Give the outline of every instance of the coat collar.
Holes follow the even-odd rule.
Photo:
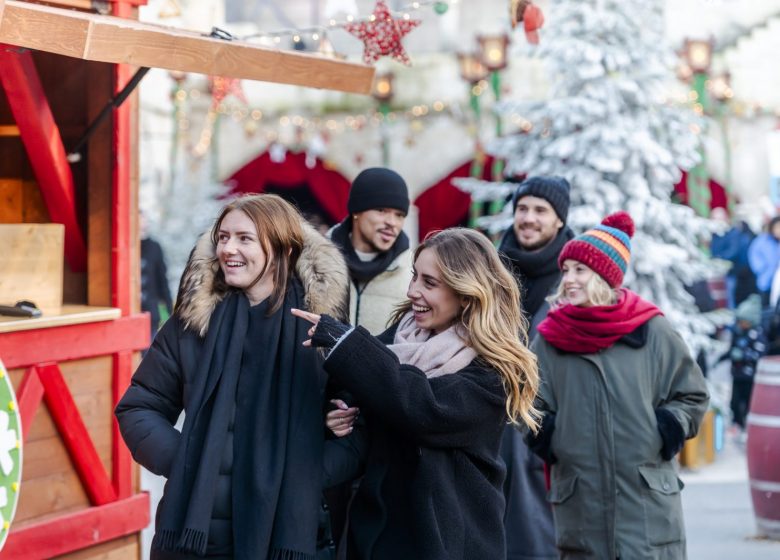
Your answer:
[[[304,246],[296,267],[296,275],[303,285],[308,311],[319,314],[326,313],[345,321],[348,315],[349,279],[346,265],[339,249],[307,223],[302,221],[304,237]],[[183,322],[185,329],[194,331],[205,337],[213,311],[228,292],[218,290],[215,286],[216,274],[219,268],[210,232],[205,232],[198,240],[191,253],[180,283],[175,312]]]

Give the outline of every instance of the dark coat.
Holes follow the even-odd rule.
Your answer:
[[[158,242],[150,238],[141,239],[141,310],[150,313],[152,332],[152,338],[157,333],[160,321],[160,304],[164,305],[169,315],[172,311],[172,301],[167,278],[167,271],[162,248]]]
[[[505,558],[503,521],[504,501],[502,490],[505,471],[499,456],[500,441],[506,419],[504,390],[498,373],[478,359],[459,372],[430,379],[416,367],[400,364],[394,353],[359,326],[341,341],[326,360],[325,367],[330,376],[353,394],[366,424],[367,436],[358,433],[326,445],[326,481],[333,485],[358,474],[361,453],[365,453],[365,473],[353,502],[349,521],[348,554],[352,559],[371,560],[423,559],[428,560],[501,560]],[[392,341],[392,329],[382,335],[382,340]],[[334,446],[342,459],[333,458]]]
[[[116,408],[116,415],[124,438],[135,460],[154,474],[168,477],[181,440],[181,433],[173,427],[181,412],[190,409],[194,375],[200,370],[199,361],[214,310],[220,305],[224,296],[216,290],[213,247],[209,236],[204,236],[199,241],[191,256],[182,280],[175,314],[163,326],[133,378],[132,384]],[[304,247],[296,267],[295,276],[302,284],[308,309],[317,313],[330,313],[345,319],[347,312],[348,277],[346,267],[338,249],[306,225]],[[232,542],[230,512],[233,463],[231,426],[228,431],[224,454],[221,463],[209,529],[209,551],[218,551],[221,544]],[[154,550],[153,559],[182,560],[190,556]],[[298,348],[299,342],[289,341]],[[316,484],[320,481],[300,481]]]
[[[641,340],[629,343],[628,336],[598,353],[578,354],[560,351],[538,336],[532,346],[538,357],[541,381],[537,404],[546,417],[555,415],[554,431],[548,432],[549,454],[556,459],[552,467],[549,500],[553,505],[558,548],[563,559],[608,559],[612,558],[669,560],[685,558],[685,536],[680,492],[682,487],[670,457],[664,459],[665,437],[659,422],[659,410],[674,421],[682,440],[696,435],[709,401],[705,380],[682,339],[662,315],[649,320]]]
[[[558,557],[556,546],[552,510],[547,501],[543,461],[530,452],[523,439],[523,434],[509,424],[504,430],[501,453],[507,469],[507,476],[504,488],[506,511],[504,519],[508,560],[551,560]],[[528,252],[518,246],[512,227],[505,232],[500,248],[503,252],[509,269],[517,280],[521,293],[521,306],[529,322],[528,339],[532,340],[536,334],[536,327],[546,317],[549,310],[549,303],[544,299],[554,291],[562,276],[556,260],[564,244],[575,235],[567,226],[561,230],[553,243],[537,251]]]

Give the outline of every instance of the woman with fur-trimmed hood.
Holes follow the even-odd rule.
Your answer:
[[[160,331],[132,379],[132,384],[115,409],[121,432],[136,461],[154,473],[168,478],[158,510],[151,559],[216,558],[314,560],[320,505],[323,437],[322,402],[325,376],[316,350],[301,345],[307,338],[307,325],[291,316],[290,309],[299,308],[346,317],[348,286],[347,270],[339,250],[304,223],[296,209],[276,195],[252,195],[236,199],[223,208],[210,234],[199,239],[182,278],[175,313]],[[186,416],[181,434],[173,427],[182,409]]]

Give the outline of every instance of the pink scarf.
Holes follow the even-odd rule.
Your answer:
[[[413,312],[409,310],[400,321],[392,344],[388,346],[396,355],[399,359],[400,363],[415,366],[424,372],[429,379],[457,372],[466,367],[477,355],[473,349],[466,345],[465,329],[458,323],[431,337],[431,331],[416,327]]]
[[[622,288],[620,297],[616,305],[585,307],[568,304],[552,309],[538,327],[539,334],[554,347],[565,352],[578,353],[594,353],[610,347],[622,337],[632,332],[653,317],[662,313],[656,306],[629,290]]]

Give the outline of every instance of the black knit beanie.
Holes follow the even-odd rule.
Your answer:
[[[519,199],[526,196],[532,196],[544,199],[550,203],[560,220],[565,224],[567,220],[568,212],[570,201],[570,184],[565,178],[557,176],[538,176],[528,178],[518,186],[513,196],[512,203],[513,212],[515,210]]]
[[[408,213],[410,202],[406,183],[398,173],[386,168],[368,168],[359,173],[352,183],[348,198],[347,209],[350,214],[358,213],[367,210],[382,208],[392,208]]]

